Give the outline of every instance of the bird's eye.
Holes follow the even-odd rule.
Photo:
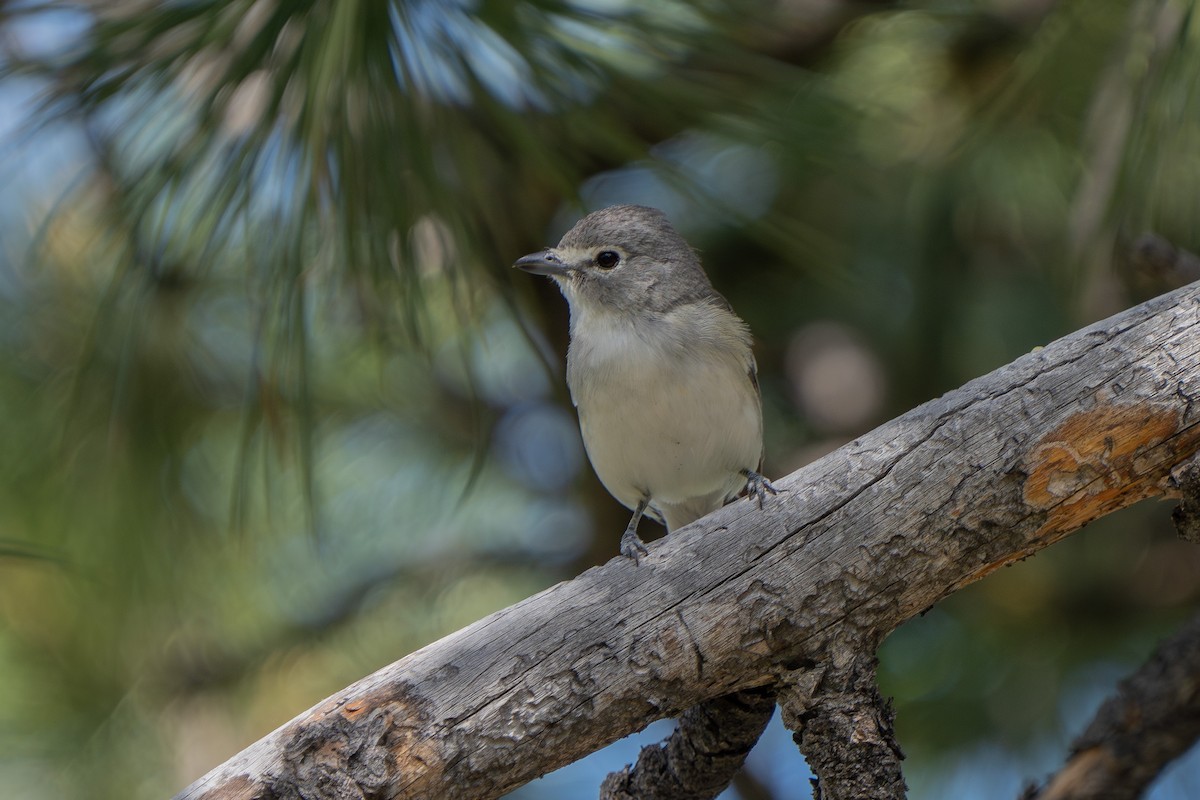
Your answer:
[[[613,269],[620,261],[620,254],[611,250],[606,250],[601,252],[595,257],[595,262],[601,269]]]

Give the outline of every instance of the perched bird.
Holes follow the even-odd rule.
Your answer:
[[[621,539],[621,553],[635,560],[648,552],[636,532],[643,513],[659,519],[670,533],[718,508],[746,489],[761,502],[776,489],[759,472],[763,451],[761,402],[749,329],[724,298],[713,289],[694,251],[659,210],[639,205],[617,205],[588,214],[563,236],[558,245],[516,260],[514,267],[554,279],[570,305],[570,340],[567,358],[567,380],[588,458],[605,488],[634,514]]]

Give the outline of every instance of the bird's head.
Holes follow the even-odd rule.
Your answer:
[[[564,235],[558,245],[518,259],[513,266],[533,274],[549,276],[555,280],[574,311],[600,311],[630,313],[662,313],[680,304],[711,294],[712,288],[693,250],[671,225],[663,212],[646,206],[618,205],[596,211],[584,217]]]

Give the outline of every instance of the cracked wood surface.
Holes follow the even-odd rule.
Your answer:
[[[1053,543],[1096,518],[1143,499],[1173,494],[1172,473],[1200,448],[1200,407],[1200,288],[1193,284],[1075,333],[911,411],[776,483],[785,490],[762,508],[741,500],[656,543],[640,566],[620,557],[453,633],[340,691],[240,753],[177,795],[182,800],[249,798],[494,797],[706,698],[756,686],[820,663],[835,664],[855,652],[846,642],[878,642],[894,628],[963,586]]]

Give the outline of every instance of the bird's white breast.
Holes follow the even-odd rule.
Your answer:
[[[573,314],[568,379],[590,461],[605,487],[621,502],[632,509],[647,493],[657,507],[708,498],[699,514],[713,509],[745,483],[742,470],[757,469],[762,447],[760,402],[748,374],[753,362],[744,325],[731,314],[706,307],[678,309],[665,328],[662,320],[636,323],[623,315],[605,313]]]

